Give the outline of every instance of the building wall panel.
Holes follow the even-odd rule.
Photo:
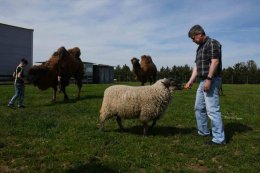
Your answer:
[[[2,77],[10,75],[11,76],[15,68],[18,64],[21,58],[25,58],[27,59],[29,64],[25,70],[26,73],[31,65],[32,65],[33,61],[33,30],[4,24],[0,23],[0,61],[1,59],[0,68],[0,80],[4,78]]]

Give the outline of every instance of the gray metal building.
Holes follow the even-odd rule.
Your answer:
[[[27,62],[29,63],[25,69],[25,75],[32,64],[33,62],[33,29],[29,29],[0,23],[0,61],[1,59],[0,68],[0,80],[9,80],[11,77],[16,67],[19,63],[21,58],[25,58],[29,61]]]
[[[114,79],[114,67],[112,66],[100,64],[97,64],[89,62],[83,62],[84,64],[84,72],[85,70],[84,78],[83,82],[86,83],[96,83],[94,84],[103,83],[112,83]]]
[[[83,62],[84,66],[84,73],[85,71],[84,76],[83,82],[86,83],[93,83],[93,67],[94,63],[87,62]]]
[[[97,65],[93,65],[93,83],[113,83],[114,77],[114,67],[112,66],[99,64]]]

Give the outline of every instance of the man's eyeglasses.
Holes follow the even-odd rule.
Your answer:
[[[194,40],[196,36],[201,34],[202,33],[198,33],[191,37],[192,40]]]

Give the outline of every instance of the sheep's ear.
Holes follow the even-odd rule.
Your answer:
[[[162,82],[166,88],[169,88],[171,84],[170,82],[171,81],[165,78]]]

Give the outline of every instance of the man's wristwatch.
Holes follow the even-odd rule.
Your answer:
[[[213,78],[208,76],[206,79],[211,81],[212,79]]]

